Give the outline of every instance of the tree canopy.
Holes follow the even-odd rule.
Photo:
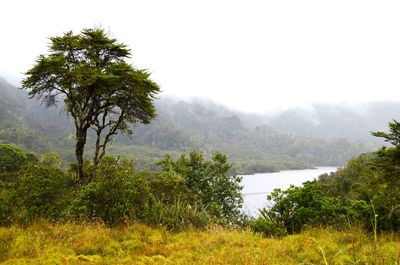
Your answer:
[[[46,107],[54,106],[60,101],[64,102],[65,110],[73,117],[76,133],[76,144],[75,153],[77,161],[79,179],[82,183],[89,181],[83,173],[83,155],[89,129],[93,129],[96,135],[95,148],[93,163],[96,167],[100,160],[104,156],[107,144],[112,141],[112,136],[120,132],[131,134],[130,123],[149,123],[155,116],[155,109],[153,105],[153,100],[159,91],[159,86],[150,79],[150,75],[147,71],[134,68],[127,60],[131,55],[130,49],[124,44],[111,37],[101,28],[83,29],[80,34],[75,35],[72,31],[66,33],[62,36],[50,37],[51,43],[48,54],[39,56],[34,66],[26,73],[26,77],[22,83],[22,88],[30,90],[29,95],[40,99]]]
[[[210,214],[218,219],[222,223],[229,223],[240,222],[242,217],[241,208],[243,204],[241,180],[241,176],[229,176],[227,173],[231,166],[226,156],[218,152],[214,153],[210,160],[206,160],[201,152],[191,152],[188,157],[185,155],[180,156],[175,162],[169,155],[157,163],[164,172],[171,172],[183,176],[186,187],[192,192],[192,200],[200,202],[201,206]]]
[[[23,151],[23,150],[15,146],[8,144],[0,144],[0,173],[5,172],[10,172],[17,171],[24,165],[38,161],[38,159],[35,154]]]

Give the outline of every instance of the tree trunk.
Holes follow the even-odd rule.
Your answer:
[[[77,161],[78,179],[80,185],[82,185],[86,184],[87,180],[84,173],[83,169],[84,165],[84,161],[83,157],[84,151],[84,147],[86,143],[86,132],[81,128],[77,130],[76,135],[76,144],[75,153]]]
[[[97,138],[96,139],[95,148],[95,152],[93,160],[93,164],[96,169],[100,161],[101,157],[99,157],[100,153],[100,149],[101,145],[100,146],[101,138],[101,130],[97,130],[96,133]]]

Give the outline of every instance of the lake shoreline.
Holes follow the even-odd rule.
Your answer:
[[[247,212],[252,216],[258,215],[258,209],[265,207],[267,202],[266,196],[276,188],[285,189],[289,188],[290,185],[301,186],[304,182],[316,179],[323,174],[328,174],[336,171],[339,167],[330,167],[327,166],[323,167],[319,167],[311,169],[284,170],[277,172],[268,172],[246,175],[242,175],[242,182],[243,188],[242,192],[244,200],[243,210]]]
[[[292,168],[275,170],[259,172],[257,171],[246,171],[238,173],[235,174],[237,175],[246,176],[250,176],[260,174],[279,173],[279,172],[288,171],[307,170],[315,170],[319,168],[337,168],[337,169],[342,167],[344,166],[328,165],[323,165],[319,166],[303,167],[294,167]]]

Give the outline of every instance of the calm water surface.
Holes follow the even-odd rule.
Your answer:
[[[292,184],[298,186],[302,184],[303,182],[312,180],[324,173],[328,173],[336,171],[337,167],[319,167],[315,169],[295,170],[289,170],[271,173],[260,173],[252,175],[243,175],[242,185],[243,183],[244,207],[245,212],[253,216],[258,216],[258,209],[267,206],[266,195],[271,192],[276,188],[287,189]]]

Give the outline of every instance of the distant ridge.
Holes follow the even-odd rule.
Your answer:
[[[123,154],[133,154],[137,148],[149,148],[163,152],[186,152],[194,150],[202,151],[209,154],[216,150],[227,153],[234,162],[241,163],[249,163],[257,166],[268,164],[282,164],[281,168],[290,167],[305,167],[313,165],[342,165],[353,156],[372,149],[373,141],[369,142],[361,137],[343,137],[341,125],[345,124],[343,118],[339,121],[334,122],[329,120],[321,123],[322,117],[329,117],[325,113],[333,113],[332,109],[319,107],[313,117],[319,118],[315,124],[307,118],[308,112],[302,111],[295,113],[289,110],[274,116],[248,114],[232,110],[212,102],[200,100],[195,100],[191,102],[166,98],[162,98],[155,101],[158,117],[149,125],[135,125],[133,139],[119,134],[112,148],[113,152],[117,154],[123,149]],[[0,105],[0,142],[9,142],[17,144],[31,151],[42,152],[53,150],[60,152],[65,159],[73,161],[73,141],[67,139],[74,132],[70,119],[59,110],[46,110],[38,101],[29,99],[25,91],[18,89],[6,82],[4,78],[0,76],[0,90],[1,94]],[[360,124],[365,124],[361,116],[351,113],[347,115]],[[331,114],[332,119],[338,117]],[[329,134],[323,130],[330,130]],[[383,119],[387,120],[386,115]]]

